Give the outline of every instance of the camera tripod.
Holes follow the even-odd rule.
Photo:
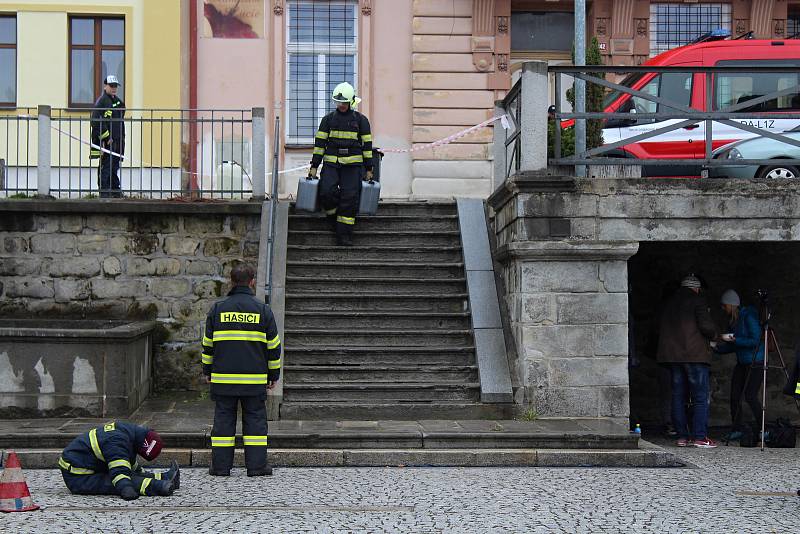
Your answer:
[[[761,339],[763,343],[763,362],[756,361],[756,357],[760,347],[757,346],[753,352],[752,357],[743,386],[746,390],[753,369],[762,371],[761,397],[761,416],[760,447],[763,452],[765,445],[765,434],[767,399],[767,369],[781,369],[787,381],[791,380],[774,330],[769,325],[771,315],[765,295],[759,292],[761,299],[760,315],[761,323]],[[774,365],[770,364],[770,346],[774,347],[774,351],[777,355],[779,364]],[[736,425],[742,408],[741,401],[733,415],[732,425]],[[794,401],[797,408],[800,413],[800,403],[796,397]],[[726,445],[730,442],[730,435],[725,441]]]

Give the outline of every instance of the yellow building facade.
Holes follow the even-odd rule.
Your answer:
[[[71,2],[39,0],[35,1],[0,2],[0,145],[0,158],[5,166],[6,182],[21,191],[30,188],[30,172],[37,162],[38,127],[32,118],[41,104],[52,107],[51,164],[70,176],[71,187],[81,189],[95,182],[96,160],[89,160],[89,116],[92,105],[102,93],[102,81],[108,73],[117,76],[121,83],[119,94],[126,106],[126,153],[129,157],[122,167],[180,167],[181,155],[179,111],[161,111],[156,118],[152,110],[179,110],[182,106],[181,0],[79,0]],[[145,121],[148,117],[176,121],[168,127]]]

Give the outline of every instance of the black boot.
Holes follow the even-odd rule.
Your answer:
[[[226,471],[216,470],[212,467],[209,467],[209,472],[208,470],[209,475],[214,476],[230,476],[230,470]]]
[[[257,470],[247,470],[247,477],[268,476],[272,476],[273,472],[272,466],[268,465],[265,468]]]
[[[178,464],[176,460],[172,460],[170,467],[168,471],[162,474],[162,480],[174,480],[174,489],[180,489],[180,473]]]
[[[159,496],[171,496],[176,488],[176,482],[180,482],[175,478],[167,480],[162,480],[158,487],[156,491]]]

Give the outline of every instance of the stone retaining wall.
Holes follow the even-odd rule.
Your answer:
[[[176,202],[98,201],[45,201],[17,200],[0,202],[0,317],[26,318],[155,319],[158,323],[154,356],[155,385],[157,390],[196,389],[202,382],[199,340],[208,307],[229,289],[228,278],[232,264],[241,259],[257,263],[261,204],[242,202],[182,204]]]
[[[640,243],[701,242],[713,243],[784,242],[800,240],[800,186],[797,182],[729,180],[603,179],[580,180],[523,173],[508,179],[488,200],[494,211],[497,258],[503,266],[508,314],[517,347],[514,383],[518,385],[515,397],[541,416],[605,416],[626,419],[630,416],[628,360],[628,259],[636,253]],[[782,294],[794,280],[790,274],[770,278],[770,266],[762,264],[766,281],[782,280]],[[723,401],[714,411],[716,424],[728,424],[727,409]],[[774,390],[783,386],[778,379],[770,390],[773,405],[791,406]],[[734,257],[731,265],[726,266],[729,279],[741,266]],[[794,332],[786,332],[784,344],[793,342]],[[717,377],[715,392],[724,388]],[[796,315],[788,307],[781,314]],[[781,319],[790,325],[799,323],[795,320]]]

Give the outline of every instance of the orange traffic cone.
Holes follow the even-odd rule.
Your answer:
[[[33,502],[18,459],[15,451],[9,451],[4,470],[0,476],[0,512],[20,512],[37,510],[40,507]]]

